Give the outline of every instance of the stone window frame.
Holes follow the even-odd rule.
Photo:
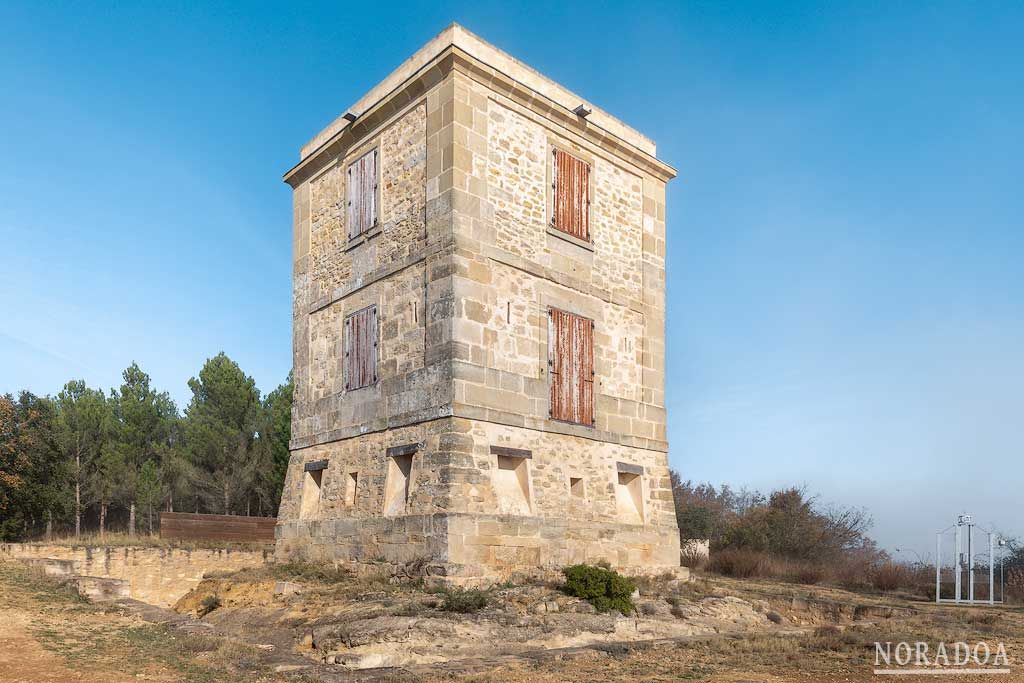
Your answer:
[[[299,508],[298,519],[306,521],[320,519],[323,513],[323,505],[325,501],[326,490],[329,483],[328,470],[329,460],[325,458],[303,463],[300,479]],[[307,497],[308,493],[307,488],[310,483],[314,483],[317,487],[315,502],[308,502]],[[308,504],[313,510],[306,510]]]
[[[377,156],[375,188],[376,223],[368,230],[353,238],[346,240],[344,251],[348,252],[361,246],[382,233],[383,227],[382,215],[383,211],[382,201],[383,197],[382,171],[384,163],[382,148],[383,130],[372,140],[353,147],[334,162],[342,168],[342,195],[345,211],[345,233],[347,239],[348,227],[347,223],[348,215],[347,199],[348,195],[348,171],[351,166],[366,155],[375,152]]]
[[[567,485],[569,493],[569,497],[570,503],[585,504],[590,502],[589,489],[587,485],[587,478],[580,472],[577,477],[575,473],[570,473],[566,475],[567,477]],[[572,489],[572,484],[573,480],[579,480],[583,492],[582,496],[574,496]]]
[[[617,506],[619,479],[619,474],[626,474],[635,475],[639,483],[640,494],[638,511],[640,519],[639,524],[619,521],[619,523],[635,526],[647,526],[649,522],[648,496],[649,492],[648,484],[644,466],[633,463],[629,463],[621,461],[615,461],[612,470],[612,476],[611,480],[613,496],[613,500]]]
[[[342,492],[344,508],[353,509],[357,506],[358,496],[359,476],[360,472],[356,469],[346,469],[343,479],[345,489]],[[350,500],[348,494],[348,488],[352,481],[352,495]]]
[[[537,505],[535,498],[535,489],[533,479],[533,469],[531,465],[533,457],[532,451],[528,449],[523,449],[497,445],[491,445],[489,449],[490,469],[490,478],[496,491],[495,479],[500,468],[499,458],[519,460],[525,474],[525,488],[523,492],[527,509],[526,516],[536,515]]]
[[[596,157],[590,152],[577,146],[557,139],[549,135],[545,160],[546,175],[545,173],[546,203],[545,228],[547,234],[558,238],[591,252],[595,251],[594,234],[594,201],[596,166]],[[588,164],[590,168],[588,188],[588,203],[587,214],[589,241],[583,240],[567,233],[553,226],[555,200],[553,184],[554,180],[553,158],[556,151],[562,151]]]
[[[384,475],[383,488],[381,492],[381,517],[396,517],[410,514],[409,505],[417,488],[416,479],[422,465],[421,458],[415,457],[420,453],[424,445],[421,441],[396,446],[386,447],[384,455]],[[405,484],[402,502],[401,511],[389,512],[388,497],[392,482],[391,480],[392,470],[391,466],[393,462],[398,467],[396,458],[408,458],[409,466],[409,472],[405,479]]]

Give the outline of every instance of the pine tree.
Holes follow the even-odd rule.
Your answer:
[[[253,449],[260,406],[259,392],[253,379],[243,373],[239,366],[222,352],[205,363],[197,378],[190,379],[189,386],[193,395],[185,414],[184,429],[187,447],[193,466],[204,475],[196,482],[208,505],[225,514],[230,514],[239,501],[248,498],[255,470],[253,463]]]
[[[256,450],[257,476],[254,494],[257,498],[260,514],[276,514],[279,505],[290,454],[289,445],[291,430],[291,413],[294,387],[291,372],[287,381],[268,394],[264,400],[261,410]]]
[[[67,383],[56,399],[56,413],[54,423],[54,444],[66,464],[74,498],[73,503],[76,539],[80,536],[84,489],[89,479],[91,469],[99,460],[109,428],[109,406],[102,391],[89,389],[83,380],[75,380]]]
[[[166,392],[158,393],[152,388],[149,376],[134,361],[122,374],[123,382],[120,389],[112,389],[110,399],[113,422],[110,446],[116,452],[109,465],[118,468],[121,479],[114,493],[115,500],[125,503],[129,510],[129,535],[135,535],[136,510],[140,502],[140,488],[146,486],[146,495],[152,495],[152,481],[143,481],[141,477],[142,470],[148,463],[152,463],[151,473],[159,473],[161,457],[171,447],[173,426],[177,416],[177,408]]]

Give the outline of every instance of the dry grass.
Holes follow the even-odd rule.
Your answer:
[[[689,549],[681,552],[680,557],[680,565],[698,571],[703,570],[707,567],[709,560],[709,556],[694,549]]]
[[[745,550],[726,549],[712,553],[708,567],[712,572],[735,578],[743,578],[768,577],[774,574],[770,559],[766,554],[758,552]]]
[[[776,683],[805,683],[809,681],[854,681],[860,683],[878,680],[873,674],[875,642],[954,642],[958,640],[969,642],[1004,640],[1009,651],[1017,651],[1024,640],[1024,619],[1021,614],[1004,610],[996,612],[928,609],[908,618],[884,620],[874,625],[826,624],[799,634],[758,633],[735,636],[699,638],[692,641],[648,649],[640,647],[615,654],[596,652],[562,660],[548,660],[532,666],[510,666],[480,674],[427,678],[428,681],[458,681],[477,683],[579,683],[594,681],[623,683],[641,680],[662,681],[692,680],[726,682],[771,680]]]
[[[270,580],[281,581],[293,581],[299,583],[332,584],[348,583],[354,580],[354,574],[346,568],[327,563],[316,563],[297,561],[292,562],[271,563],[259,566],[224,572],[210,572],[206,574],[207,578],[228,579],[238,582],[250,582]]]
[[[877,565],[856,560],[826,564],[773,557],[765,553],[750,550],[726,549],[712,554],[707,570],[721,575],[741,579],[772,579],[796,584],[811,585],[824,584],[842,587],[850,591],[861,592],[880,591],[884,593],[899,592],[913,599],[934,599],[934,570],[928,566],[896,563],[889,561]]]
[[[675,574],[671,572],[666,572],[659,575],[640,575],[630,578],[643,595],[660,595],[669,592],[668,586],[678,584],[677,578]]]
[[[872,575],[872,583],[875,588],[882,591],[893,591],[903,586],[908,585],[910,578],[910,572],[906,566],[890,562],[886,562],[876,567]]]
[[[131,674],[141,680],[185,680],[197,683],[214,683],[251,680],[250,674],[261,670],[257,652],[250,647],[248,654],[256,653],[258,657],[221,657],[226,641],[213,635],[178,631],[166,626],[145,623],[119,614],[118,610],[88,602],[66,584],[47,576],[41,570],[10,562],[0,562],[0,609],[26,616],[32,620],[31,637],[48,651],[60,657],[63,665],[82,674],[81,680],[110,680],[117,675]]]
[[[798,567],[794,575],[796,582],[807,585],[814,585],[823,581],[826,577],[827,573],[823,567],[816,565],[806,564]]]
[[[1006,593],[1008,598],[1014,600],[1019,603],[1024,601],[1024,569],[1011,569],[1007,574],[1005,587]]]
[[[443,611],[459,613],[474,613],[487,607],[490,597],[487,591],[475,589],[463,589],[455,587],[443,591],[444,599],[439,608]]]
[[[230,571],[206,573],[206,579],[228,581],[234,584],[259,583],[269,581],[286,581],[301,584],[310,592],[325,600],[344,600],[357,599],[361,596],[379,594],[402,594],[424,590],[422,578],[394,575],[386,569],[356,573],[345,566],[322,562],[293,561],[295,562],[270,563],[259,566]]]

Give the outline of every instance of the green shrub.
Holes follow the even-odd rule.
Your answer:
[[[444,599],[440,607],[442,611],[461,613],[470,613],[478,611],[486,607],[489,601],[489,597],[486,591],[475,589],[464,589],[456,587],[443,591]]]
[[[634,581],[612,570],[601,567],[583,564],[567,567],[562,570],[566,578],[565,591],[570,595],[589,601],[598,611],[605,612],[617,610],[626,615],[633,613],[635,609],[631,597],[636,588]]]

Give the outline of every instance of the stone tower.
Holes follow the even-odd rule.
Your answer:
[[[654,142],[454,24],[433,39],[300,150],[300,162],[284,176],[294,191],[294,399],[291,454],[277,528],[278,557],[415,564],[452,582],[467,583],[602,559],[627,571],[658,571],[679,566],[679,544],[667,460],[664,366],[665,335],[665,185],[675,171],[657,158]]]

